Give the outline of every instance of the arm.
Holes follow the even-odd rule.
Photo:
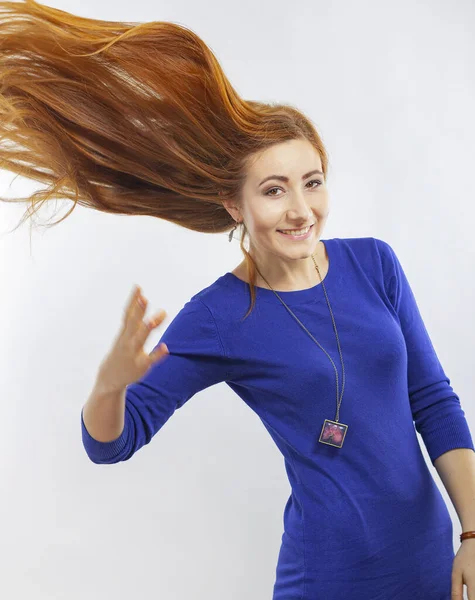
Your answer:
[[[461,525],[463,531],[475,531],[475,453],[472,449],[466,448],[457,448],[444,453],[435,460],[434,465],[458,515]]]
[[[376,240],[381,259],[386,294],[397,318],[404,336],[407,349],[407,367],[408,395],[416,431],[421,435],[433,465],[438,457],[450,450],[462,448],[474,450],[473,442],[468,424],[458,396],[453,389],[441,364],[424,323],[415,298],[405,273],[394,251],[388,243],[381,240]]]
[[[120,393],[110,393],[111,388],[99,383],[82,411],[82,437],[85,450],[92,462],[99,464],[110,464],[128,460],[141,448],[150,442],[153,437],[164,425],[177,409],[181,408],[195,393],[229,378],[230,361],[223,346],[220,333],[212,312],[199,298],[192,298],[179,312],[163,334],[153,351],[163,342],[168,346],[169,354],[164,361],[155,363],[141,379],[129,385]]]
[[[83,420],[89,434],[98,441],[103,442],[110,442],[116,440],[120,437],[124,429],[125,413],[125,405],[126,389],[120,390],[107,390],[104,386],[99,376],[92,392],[89,398],[83,408]]]

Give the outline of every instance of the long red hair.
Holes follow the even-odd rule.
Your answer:
[[[5,202],[28,203],[27,208],[18,226],[34,215],[44,202],[59,198],[73,200],[73,205],[63,217],[47,226],[54,226],[69,216],[77,204],[107,213],[154,216],[198,232],[219,233],[230,230],[236,224],[221,202],[227,198],[239,203],[249,161],[259,152],[277,143],[299,138],[307,139],[319,153],[326,178],[329,160],[321,139],[311,121],[294,107],[275,103],[264,103],[242,99],[229,82],[210,48],[191,30],[175,23],[158,21],[143,23],[104,21],[80,17],[30,0],[23,2],[0,2],[0,167],[46,184],[46,188],[26,198],[0,199]],[[254,263],[244,245],[246,234],[245,228],[240,243],[247,264],[251,302],[246,318],[254,306],[256,273]]]

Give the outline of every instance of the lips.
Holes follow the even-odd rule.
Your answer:
[[[306,229],[308,227],[312,228],[311,227],[315,224],[313,223],[310,225],[309,225],[297,228],[290,228],[286,230],[277,230],[277,231],[286,233],[284,232],[288,231],[299,230]]]

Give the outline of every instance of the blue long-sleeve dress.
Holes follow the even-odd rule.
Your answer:
[[[87,455],[95,463],[115,463],[130,459],[143,445],[148,444],[169,418],[197,392],[223,381],[256,413],[282,453],[292,492],[283,510],[283,530],[272,600],[450,600],[452,562],[454,557],[452,524],[448,509],[423,457],[416,433],[420,434],[432,463],[440,455],[457,447],[475,450],[465,414],[433,347],[405,273],[392,247],[385,241],[371,237],[323,239],[329,259],[329,269],[324,281],[336,323],[347,377],[338,420],[348,428],[341,448],[318,442],[325,419],[336,420],[336,378],[331,361],[294,319],[270,289],[256,287],[256,305],[249,318],[242,320],[249,307],[249,286],[229,271],[190,299],[178,313],[158,341],[167,343],[170,355],[152,367],[142,379],[126,387],[125,429],[117,440],[100,443],[89,435],[81,415],[82,439]],[[342,382],[341,364],[333,326],[321,283],[305,290],[278,293],[332,358],[338,371],[340,394]]]

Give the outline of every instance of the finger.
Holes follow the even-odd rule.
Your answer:
[[[127,329],[134,331],[138,326],[142,320],[147,307],[147,301],[141,292],[140,286],[138,287],[133,297],[129,307],[125,315],[124,324]]]
[[[141,288],[139,285],[135,285],[130,299],[128,305],[129,308],[133,306],[134,303],[138,297],[141,293]]]
[[[163,322],[167,315],[166,311],[162,309],[148,320],[142,321],[138,328],[136,339],[138,346],[143,346],[147,338],[153,329],[157,327]]]
[[[124,317],[127,318],[130,316],[136,304],[138,299],[141,294],[141,290],[140,286],[136,285],[133,290],[133,291],[124,311]]]
[[[153,318],[149,319],[146,323],[146,326],[149,332],[160,325],[163,322],[167,315],[166,310],[162,309],[157,313],[155,314]]]
[[[150,357],[154,363],[158,362],[159,361],[164,357],[168,355],[169,353],[168,347],[163,343],[161,343],[157,349],[153,351],[150,355]]]

